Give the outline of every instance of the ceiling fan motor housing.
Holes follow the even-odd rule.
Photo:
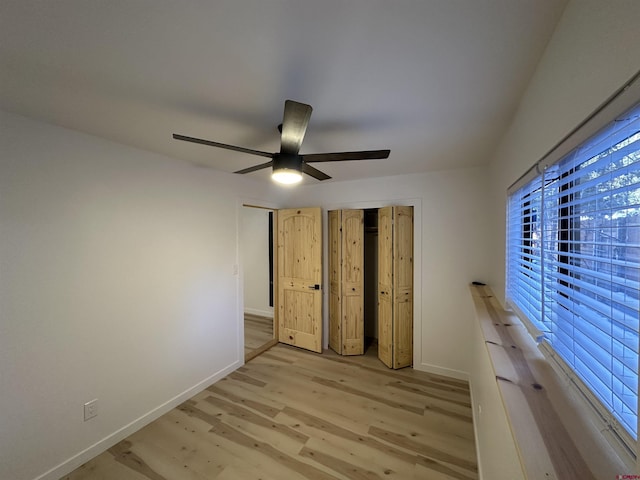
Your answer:
[[[303,161],[301,155],[282,153],[275,153],[273,156],[273,169],[274,171],[282,169],[293,170],[300,172],[302,171],[302,165]]]

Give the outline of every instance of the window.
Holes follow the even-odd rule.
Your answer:
[[[640,105],[638,105],[574,148],[556,161],[538,165],[523,185],[510,189],[508,203],[507,262],[507,302],[534,327],[544,348],[558,361],[615,432],[631,446],[637,438],[638,412],[638,364],[640,300]]]

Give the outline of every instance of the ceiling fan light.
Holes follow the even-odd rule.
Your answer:
[[[299,183],[302,179],[302,174],[298,170],[286,168],[279,168],[273,170],[271,177],[275,182],[282,184],[288,185],[295,184]]]

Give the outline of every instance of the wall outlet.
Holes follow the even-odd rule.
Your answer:
[[[84,421],[86,421],[92,418],[97,416],[98,412],[98,399],[94,399],[84,404]]]

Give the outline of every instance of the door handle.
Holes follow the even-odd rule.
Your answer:
[[[309,285],[308,288],[311,289],[316,290],[320,290],[321,288],[322,287],[318,284],[314,284],[316,285]]]

